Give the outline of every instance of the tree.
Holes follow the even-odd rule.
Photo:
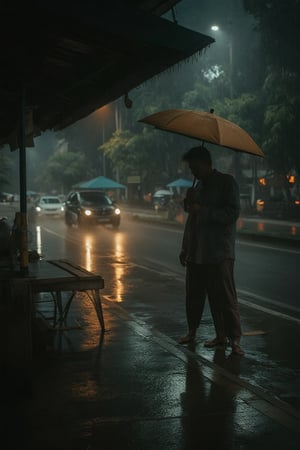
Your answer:
[[[300,2],[296,0],[270,0],[266,1],[256,0],[244,0],[245,8],[256,17],[262,40],[262,46],[266,56],[265,71],[265,79],[262,91],[262,95],[264,114],[263,122],[264,126],[262,139],[263,147],[266,152],[268,163],[276,172],[286,176],[288,171],[295,167],[300,174],[300,158],[298,150],[299,140],[298,126],[300,118],[300,62],[297,56],[300,33],[298,25],[300,14]]]
[[[283,68],[289,68],[291,71],[298,72],[300,63],[297,57],[300,35],[299,23],[300,13],[300,2],[296,0],[244,0],[245,9],[253,15],[257,20],[257,28],[261,33],[263,51],[265,56],[267,66],[269,65],[280,70]]]
[[[73,185],[85,178],[85,169],[87,166],[87,160],[85,154],[78,152],[65,152],[61,153],[56,153],[49,158],[43,171],[38,176],[36,181],[41,185],[41,189],[66,193]]]

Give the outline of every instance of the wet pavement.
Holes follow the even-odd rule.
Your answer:
[[[86,298],[81,296],[73,305],[68,321],[69,329],[60,332],[50,333],[47,348],[36,350],[34,361],[32,392],[25,395],[14,396],[14,392],[9,393],[2,404],[5,414],[2,424],[6,438],[2,436],[3,449],[12,449],[20,439],[24,449],[77,450],[102,448],[106,450],[121,448],[125,450],[195,450],[201,448],[217,450],[242,449],[298,449],[300,444],[299,417],[289,406],[239,377],[243,359],[229,354],[219,349],[212,352],[214,356],[211,362],[202,357],[193,348],[178,345],[175,340],[135,317],[119,304],[103,300],[104,312],[107,330],[104,335],[100,333],[95,313]]]
[[[240,305],[244,331],[243,344],[246,349],[245,358],[231,355],[229,349],[208,350],[203,347],[203,341],[212,334],[212,322],[206,311],[199,335],[194,346],[180,346],[176,340],[185,328],[183,305],[175,301],[170,315],[170,294],[182,288],[182,282],[175,277],[154,271],[146,274],[141,267],[131,266],[127,275],[131,280],[125,292],[116,296],[116,290],[106,288],[102,294],[106,332],[101,334],[93,307],[82,293],[74,300],[65,329],[53,332],[46,327],[35,344],[31,389],[24,390],[21,371],[13,382],[3,387],[2,399],[1,446],[4,450],[19,447],[32,450],[44,449],[59,450],[103,449],[154,450],[197,450],[201,448],[218,450],[253,449],[298,449],[300,444],[299,355],[299,321],[290,322],[279,316],[271,319],[264,311],[250,309],[245,302]],[[40,300],[46,300],[37,306],[45,316],[51,313],[52,304],[45,293]],[[113,256],[107,258],[106,272],[102,273],[105,281],[110,279],[110,267],[113,262]]]

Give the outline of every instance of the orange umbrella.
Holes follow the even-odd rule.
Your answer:
[[[156,128],[175,133],[199,140],[235,150],[236,151],[243,152],[263,157],[264,153],[262,151],[248,133],[243,129],[234,123],[221,117],[216,115],[212,112],[204,112],[192,110],[176,109],[171,109],[152,114],[138,121],[152,125]]]

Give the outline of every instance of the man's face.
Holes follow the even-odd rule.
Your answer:
[[[209,174],[210,170],[210,166],[205,161],[198,159],[191,159],[188,163],[190,169],[193,176],[200,180],[204,179]]]

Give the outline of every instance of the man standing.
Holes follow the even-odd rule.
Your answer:
[[[187,162],[192,173],[198,181],[196,187],[188,190],[185,202],[185,210],[189,213],[184,232],[182,248],[179,258],[182,265],[186,266],[186,311],[188,326],[188,333],[178,341],[183,344],[194,340],[202,317],[206,294],[208,298],[216,332],[216,338],[205,342],[205,347],[213,347],[226,344],[229,338],[233,353],[242,356],[244,353],[240,346],[241,331],[239,311],[235,286],[234,275],[235,244],[236,222],[240,211],[238,185],[231,175],[221,173],[212,168],[212,160],[209,152],[203,145],[191,149],[183,155],[183,161]]]

